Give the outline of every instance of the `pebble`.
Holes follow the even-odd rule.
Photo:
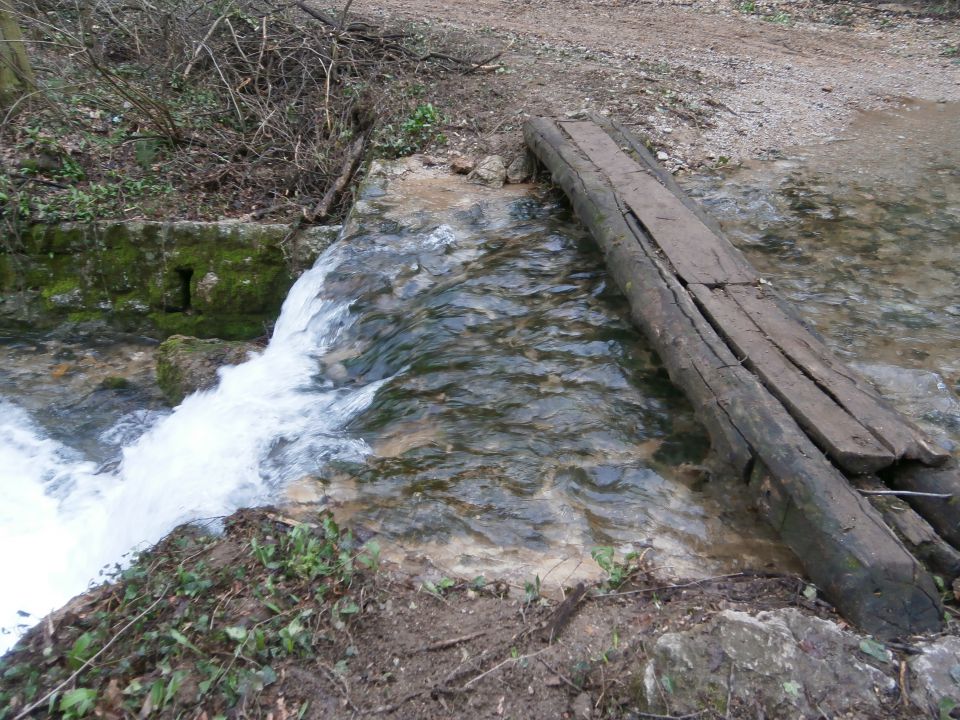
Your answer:
[[[670,159],[670,157],[666,152],[662,151],[658,151],[656,156],[658,161],[665,161]]]

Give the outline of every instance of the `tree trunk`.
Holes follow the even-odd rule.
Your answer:
[[[31,90],[35,84],[33,73],[27,56],[25,43],[10,0],[0,0],[0,103],[6,104],[23,92]]]

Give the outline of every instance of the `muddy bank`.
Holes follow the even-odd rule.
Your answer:
[[[0,717],[130,717],[469,718],[495,716],[522,718],[631,718],[691,715],[722,718],[917,718],[948,710],[960,695],[949,669],[960,662],[955,641],[913,638],[886,646],[849,632],[811,587],[795,576],[740,573],[687,582],[660,578],[641,559],[598,554],[604,580],[547,594],[534,578],[521,586],[483,577],[446,577],[425,563],[418,570],[381,566],[375,539],[339,528],[324,511],[261,510],[240,512],[224,520],[225,535],[215,538],[195,528],[180,528],[107,584],[79,596],[35,628],[0,663],[5,681],[0,696]]]

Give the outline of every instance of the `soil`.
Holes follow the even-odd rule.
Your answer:
[[[476,82],[445,85],[440,93],[458,120],[447,132],[457,149],[473,154],[517,152],[521,149],[520,125],[526,115],[564,116],[585,109],[599,111],[625,123],[671,157],[665,164],[673,170],[718,165],[771,154],[787,146],[813,143],[841,134],[859,110],[891,107],[907,97],[938,102],[960,101],[960,74],[957,62],[960,26],[956,20],[902,5],[774,0],[770,2],[597,0],[589,2],[480,0],[454,4],[439,0],[364,0],[352,6],[359,13],[424,24],[432,33],[486,39],[490,47],[504,50],[495,69]]]
[[[722,610],[756,611],[790,607],[843,624],[826,604],[805,595],[806,582],[795,576],[745,572],[689,582],[666,582],[639,566],[623,584],[570,588],[552,598],[541,595],[537,586],[515,587],[499,580],[442,578],[431,567],[364,566],[356,542],[341,534],[333,557],[345,550],[355,558],[350,574],[307,575],[310,552],[286,542],[296,527],[309,528],[317,542],[331,542],[324,511],[305,512],[298,521],[281,509],[244,510],[225,520],[226,534],[215,538],[188,527],[179,528],[111,583],[82,594],[34,628],[0,664],[6,682],[0,698],[0,717],[43,716],[49,707],[61,709],[70,689],[94,694],[90,710],[98,717],[271,718],[521,718],[664,717],[641,712],[643,664],[648,647],[664,633],[694,627]],[[733,702],[721,712],[703,709],[701,717],[762,717],[762,709]],[[911,718],[908,703],[891,703],[885,718]],[[277,551],[259,555],[256,548],[275,547]]]

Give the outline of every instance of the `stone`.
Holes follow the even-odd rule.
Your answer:
[[[658,160],[662,162],[670,159],[670,158],[669,154],[663,151],[658,151],[656,156]]]
[[[157,383],[170,405],[179,405],[188,394],[215,386],[218,380],[218,371],[221,367],[239,364],[246,361],[251,353],[261,349],[258,345],[249,342],[215,339],[203,339],[175,334],[159,345],[156,358]]]
[[[654,713],[685,714],[708,708],[720,714],[730,715],[727,706],[757,708],[757,714],[772,718],[829,717],[869,718],[882,716],[882,709],[893,700],[897,691],[894,666],[862,651],[864,638],[844,630],[833,622],[806,615],[794,608],[751,614],[729,610],[722,611],[705,623],[684,631],[663,634],[653,646],[643,676],[644,708]]]
[[[457,174],[466,175],[473,171],[475,167],[475,163],[473,159],[462,155],[455,155],[450,162],[450,166],[453,173]]]
[[[291,238],[289,226],[234,222],[176,222],[105,221],[88,224],[35,225],[21,233],[22,251],[14,264],[0,253],[0,321],[48,330],[62,323],[106,322],[118,329],[162,338],[173,334],[240,339],[257,338],[276,317],[292,283],[338,235],[338,226],[306,227]]]
[[[503,158],[498,155],[492,155],[486,157],[478,163],[471,174],[471,178],[480,183],[493,187],[500,187],[504,185],[507,177],[507,170]]]
[[[571,707],[573,717],[577,720],[590,720],[593,716],[593,702],[591,696],[587,693],[580,693],[574,700]]]
[[[949,704],[960,705],[960,638],[953,636],[946,636],[930,642],[918,643],[919,654],[911,656],[907,661],[911,676],[909,686],[911,690],[911,699],[918,708],[929,712],[931,717],[941,717],[940,708]]]
[[[506,175],[507,182],[515,184],[523,183],[530,180],[534,171],[534,164],[533,160],[528,152],[524,152],[513,159],[507,168]]]

